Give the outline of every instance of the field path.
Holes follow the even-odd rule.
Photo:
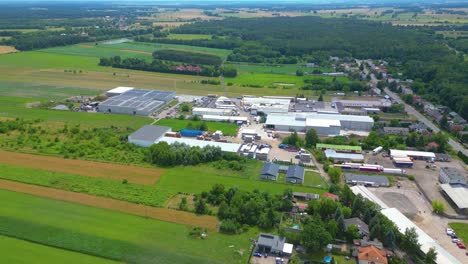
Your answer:
[[[148,185],[154,184],[158,181],[160,177],[165,171],[161,169],[140,167],[98,162],[81,160],[66,159],[55,157],[20,153],[3,151],[0,150],[0,164],[37,169],[60,172],[84,176],[105,178],[117,180],[127,179],[129,182]]]
[[[41,197],[54,199],[91,206],[105,209],[112,210],[155,219],[170,222],[187,225],[204,227],[213,230],[217,229],[217,219],[213,216],[197,216],[194,214],[187,212],[141,205],[108,198],[100,197],[79,193],[32,185],[5,180],[0,180],[0,189],[29,194]]]

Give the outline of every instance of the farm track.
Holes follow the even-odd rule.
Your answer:
[[[163,208],[159,208],[141,205],[102,197],[98,197],[86,194],[78,193],[33,185],[32,185],[5,180],[0,180],[0,189],[23,193],[41,197],[59,200],[91,206],[146,217],[164,221],[176,223],[185,225],[198,226],[214,230],[217,228],[217,219],[212,216],[197,216],[191,213]]]
[[[17,52],[19,51],[14,48],[15,47],[9,46],[0,46],[0,54],[5,54],[10,53]]]
[[[0,164],[31,168],[72,174],[91,177],[95,177],[119,180],[127,179],[129,182],[138,184],[151,185],[156,183],[165,171],[161,169],[140,167],[98,162],[81,160],[66,159],[55,157],[20,153],[3,151],[0,150]]]

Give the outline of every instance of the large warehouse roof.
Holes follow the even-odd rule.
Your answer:
[[[129,135],[129,139],[134,140],[139,140],[150,141],[154,142],[166,134],[166,133],[171,131],[171,127],[161,126],[145,125],[133,133]]]
[[[133,87],[117,87],[115,88],[110,90],[105,93],[112,96],[114,95],[118,95],[123,93],[134,89]]]
[[[339,145],[327,144],[317,143],[316,146],[317,149],[331,149],[341,151],[345,150],[346,151],[362,151],[362,147],[360,146]]]
[[[443,248],[433,239],[403,214],[399,210],[395,208],[381,209],[381,213],[387,217],[390,220],[395,223],[400,232],[403,233],[408,229],[415,228],[416,232],[418,235],[418,242],[421,246],[421,250],[426,253],[428,252],[431,247],[434,247],[437,253],[437,264],[462,264],[454,257]]]
[[[364,186],[361,186],[357,185],[359,186],[354,186],[350,188],[355,195],[361,194],[364,198],[368,200],[373,202],[379,206],[383,209],[385,209],[389,208],[386,204]]]
[[[368,116],[345,115],[335,114],[306,113],[290,113],[286,114],[280,113],[272,113],[267,116],[266,125],[280,125],[299,126],[303,126],[305,127],[307,123],[312,124],[316,120],[327,120],[348,121],[361,122],[374,124],[374,120]],[[310,121],[306,120],[310,119]]]
[[[442,189],[450,198],[456,205],[459,209],[464,209],[468,208],[468,188],[465,187],[461,185],[440,184],[442,185],[440,185]]]
[[[402,157],[409,156],[416,157],[435,158],[435,154],[432,152],[415,151],[401,150],[390,149],[390,156],[395,157]]]
[[[347,173],[346,172],[345,177],[346,182],[363,182],[376,183],[382,186],[388,186],[391,184],[386,176],[364,175]]]
[[[334,120],[316,119],[312,119],[308,118],[305,123],[307,127],[328,127],[335,126],[340,127],[341,125],[340,121],[338,120]]]
[[[150,114],[171,100],[175,97],[175,92],[162,91],[152,90],[141,90],[133,89],[116,96],[110,98],[100,104],[99,107],[100,111],[106,112],[110,110],[109,112],[116,113],[133,114],[146,115]]]
[[[339,153],[332,149],[328,149],[324,151],[326,157],[328,158],[341,159],[354,160],[358,161],[359,160],[364,160],[364,156],[360,154],[348,153]]]
[[[206,146],[209,146],[220,147],[222,151],[236,153],[240,149],[241,145],[242,144],[232,143],[218,142],[212,141],[208,141],[200,140],[185,138],[161,137],[156,143],[159,142],[165,142],[169,144],[177,143],[181,143],[186,144],[190,146],[196,146],[202,148]]]

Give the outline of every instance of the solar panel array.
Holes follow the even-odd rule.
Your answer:
[[[176,93],[174,92],[151,90],[138,90],[134,89],[123,93],[123,94],[110,98],[100,104],[99,107],[100,111],[103,112],[126,114],[144,115],[148,115],[154,112],[165,104],[170,101],[175,97]]]

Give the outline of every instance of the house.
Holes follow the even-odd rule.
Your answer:
[[[463,131],[465,126],[466,125],[461,124],[451,123],[449,129],[450,127],[450,131]]]
[[[423,123],[414,123],[416,124],[412,124],[408,127],[411,132],[413,132],[420,133],[420,134],[428,132],[428,127]]]
[[[468,181],[466,174],[465,174],[454,168],[448,167],[441,167],[439,174],[439,179],[440,183],[445,184],[452,184],[467,185]]]
[[[336,201],[340,198],[336,195],[331,193],[324,193],[323,195],[322,193],[322,198],[329,198],[334,200]]]
[[[449,115],[454,122],[455,123],[461,124],[465,124],[468,122],[457,113],[455,112],[450,112]]]
[[[361,264],[388,264],[388,261],[386,255],[386,251],[382,249],[378,249],[378,248],[372,245],[364,247],[362,247],[362,246],[358,248],[358,263]]]
[[[266,163],[265,163],[260,174],[260,178],[265,180],[269,180],[276,181],[279,172],[280,166],[277,164],[268,162]]]
[[[293,245],[288,243],[286,243],[286,239],[283,237],[278,236],[270,234],[260,234],[257,243],[257,251],[260,252],[270,254],[281,255],[281,256],[285,255],[289,255],[291,254],[293,249]]]
[[[437,142],[433,141],[427,144],[427,146],[428,149],[436,149],[440,147],[438,146],[440,146]]]
[[[344,219],[344,221],[346,229],[350,226],[353,225],[357,226],[359,230],[360,235],[363,236],[368,236],[370,232],[369,233],[369,228],[367,224],[360,219],[360,218],[355,217],[353,218]]]
[[[383,130],[384,134],[399,135],[405,136],[409,134],[409,128],[401,127],[384,127]]]
[[[293,197],[299,200],[303,200],[307,201],[312,200],[317,200],[321,197],[317,194],[311,193],[309,193],[293,192]]]
[[[304,181],[304,176],[305,172],[303,167],[296,165],[292,165],[288,167],[288,170],[286,176],[286,182],[291,183],[302,184]]]

